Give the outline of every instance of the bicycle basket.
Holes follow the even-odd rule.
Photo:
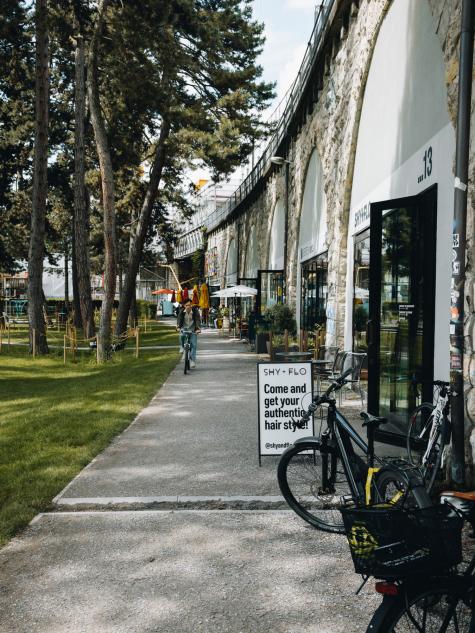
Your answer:
[[[462,559],[461,534],[463,519],[446,504],[423,509],[406,510],[401,508],[391,507],[386,504],[381,504],[362,508],[353,506],[340,508],[356,572],[365,575],[370,575],[380,578],[395,578],[415,574],[441,572],[459,563]]]

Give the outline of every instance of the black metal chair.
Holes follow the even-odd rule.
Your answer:
[[[315,367],[315,374],[317,381],[317,392],[322,381],[330,381],[341,374],[345,352],[339,350],[339,348],[335,346],[322,346],[320,349],[322,356],[322,358],[317,359],[313,366]],[[329,361],[328,364],[319,364],[319,362],[324,360]]]
[[[344,389],[353,389],[357,391],[361,398],[362,406],[364,409],[364,392],[361,386],[361,372],[362,366],[367,354],[362,352],[346,352],[342,368],[343,372],[351,367],[352,371],[343,387],[339,392],[340,398],[340,404],[341,404]]]

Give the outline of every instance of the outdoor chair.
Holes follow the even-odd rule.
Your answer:
[[[351,374],[347,377],[347,381],[339,392],[340,398],[340,406],[343,396],[343,391],[345,390],[352,389],[358,392],[360,396],[363,409],[364,407],[364,392],[361,385],[361,371],[363,363],[367,355],[361,352],[346,352],[345,355],[342,368],[342,373],[351,367],[352,371]]]
[[[320,377],[325,376],[333,372],[334,366],[335,361],[340,347],[334,346],[320,346],[318,350],[317,356],[315,360],[318,361],[313,363],[313,377],[316,378]],[[323,364],[322,361],[328,361],[328,364]]]
[[[321,382],[330,382],[339,376],[342,372],[343,363],[346,352],[340,351],[338,347],[334,346],[328,347],[322,346],[319,351],[319,357],[322,353],[322,358],[312,362],[315,369],[315,373],[317,381],[317,391],[319,391]],[[317,361],[324,360],[333,361],[325,365],[319,365]]]

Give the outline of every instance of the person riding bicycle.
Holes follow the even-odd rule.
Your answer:
[[[183,330],[182,329],[191,331],[190,340],[190,367],[194,368],[196,365],[197,339],[197,334],[201,332],[201,323],[199,311],[197,307],[192,305],[192,300],[189,298],[183,302],[182,307],[178,313],[177,322],[177,329],[180,333],[180,352],[184,352],[184,345],[187,334],[180,331]]]

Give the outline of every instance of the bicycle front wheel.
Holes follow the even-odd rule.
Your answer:
[[[190,369],[190,363],[189,350],[187,349],[185,349],[184,356],[184,374],[186,375],[187,373]]]
[[[471,620],[471,610],[468,593],[461,588],[454,587],[450,581],[444,581],[438,586],[422,589],[408,596],[403,596],[393,599],[385,599],[376,612],[367,629],[367,633],[472,633]]]
[[[278,467],[278,483],[283,496],[291,508],[302,518],[316,528],[326,531],[344,533],[344,528],[341,515],[338,508],[346,499],[351,498],[351,491],[340,459],[333,453],[322,453],[318,445],[313,442],[299,442],[286,450],[281,457]]]
[[[422,458],[427,447],[433,418],[432,419],[431,415],[435,407],[430,403],[424,402],[415,409],[411,415],[409,421],[406,440],[408,457],[409,462],[414,466],[421,466]]]

